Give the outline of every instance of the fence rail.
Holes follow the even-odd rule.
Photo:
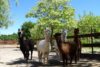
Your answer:
[[[90,37],[97,37],[98,36],[99,38],[100,34],[100,33],[93,33],[89,34],[84,34],[78,35],[79,38]],[[67,38],[74,38],[74,36],[67,36]]]

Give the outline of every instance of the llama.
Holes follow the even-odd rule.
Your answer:
[[[48,62],[48,57],[50,50],[51,45],[50,47],[51,43],[50,45],[50,33],[51,33],[49,29],[47,28],[44,32],[45,36],[44,34],[45,38],[45,39],[38,42],[37,46],[38,52],[39,62],[41,62],[45,64],[49,63]]]
[[[69,52],[70,60],[70,64],[72,64],[72,62],[73,58],[76,64],[78,60],[79,60],[81,52],[81,42],[78,36],[79,32],[79,29],[77,28],[75,29],[74,30],[74,38],[72,42],[71,41],[67,42],[70,44],[70,54]]]
[[[64,29],[60,31],[63,32],[61,36],[61,40],[63,41],[66,41],[67,40],[66,36],[67,34],[67,30]],[[59,56],[59,50],[57,44],[56,39],[53,39],[54,48],[56,52],[56,55]]]
[[[70,57],[70,64],[71,64],[73,59],[75,59],[75,63],[77,63],[77,57],[78,53],[77,55],[78,51],[78,47],[77,44],[79,43],[73,42],[75,41],[71,42],[65,41],[65,37],[63,36],[65,36],[63,32],[61,33],[57,33],[56,32],[55,37],[59,51],[61,55],[63,61],[63,65],[67,64],[66,65],[68,64],[67,60],[68,62],[68,57]],[[75,37],[74,40],[76,40]]]
[[[63,29],[60,31],[62,32],[61,37],[61,39],[63,42],[67,40],[66,36],[67,38],[67,30]],[[55,47],[56,54],[59,58],[60,59],[59,49],[58,48],[57,44],[56,39],[53,39],[54,49]]]
[[[61,38],[61,33],[57,33],[54,35],[56,40],[59,51],[59,52],[61,55],[61,56],[63,63],[64,67],[66,63],[67,66],[68,63],[67,62],[69,53],[70,45],[67,43],[62,41]]]
[[[74,40],[73,40],[76,45],[77,45],[77,60],[79,60],[81,52],[81,46],[82,48],[81,42],[78,36],[79,32],[79,29],[78,28],[74,30]]]
[[[32,39],[26,39],[25,34],[24,36],[24,31],[22,30],[23,31],[18,31],[19,40],[20,50],[22,51],[24,58],[24,59],[28,60],[29,58],[29,51],[31,51],[31,59],[32,61],[32,56],[34,47],[34,43]]]

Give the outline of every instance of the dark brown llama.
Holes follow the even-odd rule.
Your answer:
[[[31,51],[31,58],[32,60],[32,56],[34,47],[34,43],[32,39],[26,39],[25,34],[24,36],[24,31],[23,33],[19,32],[18,33],[19,39],[18,37],[19,41],[20,49],[24,56],[24,59],[28,60],[29,58],[29,51]]]
[[[67,62],[69,57],[70,57],[70,64],[71,64],[73,59],[74,59],[76,64],[77,62],[78,57],[79,58],[80,44],[79,45],[80,41],[78,41],[78,36],[77,38],[78,34],[77,36],[75,35],[79,32],[78,31],[76,28],[74,32],[75,34],[74,41],[73,42],[69,41],[70,42],[63,40],[65,41],[60,40],[63,39],[61,37],[62,33],[57,33],[54,35],[56,40],[59,51],[62,57],[63,63],[63,65],[67,64],[66,65],[69,63]]]

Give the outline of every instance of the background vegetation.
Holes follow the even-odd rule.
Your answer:
[[[0,40],[17,40],[18,37],[16,33],[12,33],[14,34],[6,35],[0,35]]]

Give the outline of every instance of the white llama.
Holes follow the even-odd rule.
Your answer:
[[[45,39],[38,42],[37,46],[38,52],[39,62],[41,62],[45,64],[49,63],[48,62],[48,58],[50,50],[51,45],[50,42],[50,36],[51,32],[47,27],[45,31],[44,29],[44,33]]]

